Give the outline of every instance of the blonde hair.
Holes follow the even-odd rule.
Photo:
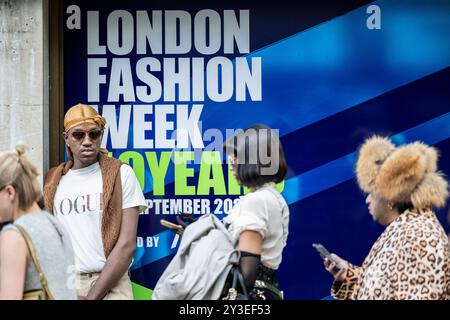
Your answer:
[[[24,210],[28,209],[33,203],[38,201],[42,194],[40,185],[37,179],[38,171],[35,165],[24,156],[26,148],[23,144],[19,144],[13,149],[0,154],[0,188],[1,188],[7,185],[12,185],[16,189],[18,200],[18,205],[19,209]]]

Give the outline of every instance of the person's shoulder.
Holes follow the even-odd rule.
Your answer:
[[[258,200],[262,198],[263,198],[259,191],[252,191],[254,192],[250,192],[241,197],[240,202],[245,201],[253,201]]]
[[[109,173],[113,172],[115,173],[120,171],[118,170],[122,167],[123,163],[122,161],[106,154],[100,152],[98,162],[102,172]]]
[[[20,231],[17,227],[12,224],[5,226],[0,233],[0,251],[5,258],[7,257],[8,259],[14,256],[14,261],[19,257],[23,256],[24,257],[28,255],[27,243],[25,239]]]
[[[60,162],[60,163],[54,166],[49,169],[48,173],[53,172],[57,170],[65,167],[67,163],[68,162]]]
[[[280,200],[283,204],[287,204],[283,196],[279,193],[275,187],[276,186],[268,186],[259,189],[254,192],[255,196],[254,195],[255,199],[262,201],[267,201],[275,203],[276,202],[277,204]]]
[[[9,223],[4,226],[3,227],[0,232],[0,237],[6,233],[7,232],[13,231],[17,233],[18,232],[19,232],[18,228],[12,223]]]
[[[127,164],[123,163],[121,164],[120,170],[122,177],[126,177],[133,174],[134,176],[134,172],[131,166]]]
[[[20,231],[13,223],[7,225],[1,230],[0,235],[0,242],[2,246],[2,248],[9,248],[17,244],[26,244],[24,239]]]
[[[120,165],[124,164],[122,161],[112,156],[110,156],[104,153],[100,152],[99,155],[98,161],[100,165],[111,165],[113,164],[117,166],[122,166]]]
[[[415,238],[430,238],[430,233],[434,233],[441,230],[440,224],[435,216],[434,212],[428,211],[423,213],[417,214],[417,217],[408,221],[408,223],[403,224],[403,228],[407,234],[415,234]]]
[[[130,185],[130,184],[134,185],[138,180],[133,169],[130,165],[126,164],[123,163],[120,168],[120,173],[122,184],[123,185]]]
[[[29,213],[25,214],[19,218],[14,222],[14,224],[19,225],[26,228],[27,229],[31,227],[33,229],[40,225],[42,226],[43,221],[45,221],[47,215],[51,215],[48,212],[44,211],[36,211],[38,212]]]
[[[51,222],[59,224],[59,220],[52,214],[50,213],[46,210],[42,210],[39,214],[39,218],[40,217],[43,219],[50,220]]]
[[[45,180],[44,185],[45,185],[56,175],[60,172],[61,172],[65,165],[65,163],[60,163],[60,164],[49,169],[49,170],[45,176]]]
[[[261,190],[255,190],[257,191],[250,192],[240,198],[239,202],[241,206],[251,206],[249,207],[265,205],[264,204],[267,200],[268,195],[263,191]]]
[[[55,171],[59,169],[58,168],[62,165],[62,163],[49,169],[48,173],[47,171],[47,176],[50,175],[54,174]]]
[[[423,215],[419,215],[417,219],[411,220],[409,222],[402,225],[398,235],[402,235],[402,247],[406,249],[407,248],[412,248],[417,249],[417,245],[420,244],[423,248],[428,244],[432,244],[434,248],[439,245],[447,246],[446,236],[444,231],[437,219],[430,219],[430,215],[435,214],[428,212]]]

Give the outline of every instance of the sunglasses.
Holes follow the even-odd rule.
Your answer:
[[[87,132],[81,131],[75,131],[71,133],[72,136],[75,140],[80,141],[84,140],[86,136],[86,134],[88,135],[91,141],[95,141],[100,137],[103,132],[102,130],[96,130],[98,129]]]

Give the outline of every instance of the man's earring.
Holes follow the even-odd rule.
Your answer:
[[[389,203],[388,204],[388,208],[391,210],[393,210],[393,204]]]

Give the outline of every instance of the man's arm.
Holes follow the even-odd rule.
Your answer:
[[[136,249],[136,237],[139,214],[137,207],[131,208],[123,209],[123,214],[120,234],[117,242],[106,261],[105,265],[98,279],[87,295],[87,299],[92,300],[98,300],[103,299],[108,292],[114,287],[129,268]]]

